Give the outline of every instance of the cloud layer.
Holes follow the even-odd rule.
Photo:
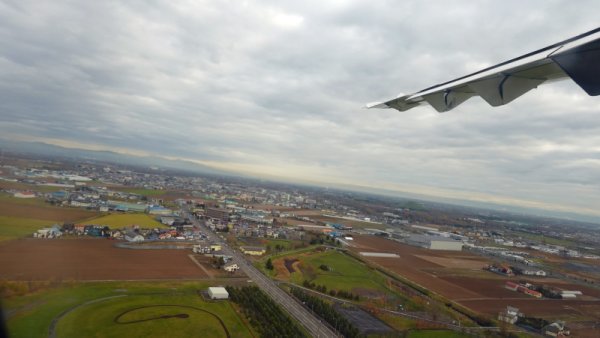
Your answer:
[[[545,85],[505,107],[493,108],[475,98],[449,113],[439,114],[427,106],[406,112],[360,109],[364,103],[418,90],[595,28],[600,9],[595,1],[477,1],[367,2],[363,1],[247,2],[232,1],[146,2],[75,2],[5,1],[0,4],[0,133],[26,138],[59,140],[66,143],[197,160],[226,169],[321,182],[336,182],[469,198],[501,200],[505,203],[524,203],[594,213],[600,199],[600,99],[589,97],[571,81]]]

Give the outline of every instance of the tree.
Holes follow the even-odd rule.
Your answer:
[[[265,268],[269,270],[273,270],[274,267],[273,266],[271,258],[269,258],[265,264]]]

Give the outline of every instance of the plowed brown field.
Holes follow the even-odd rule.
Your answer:
[[[18,280],[134,280],[171,279],[197,279],[209,277],[187,256],[191,252],[187,250],[138,250],[117,248],[113,246],[114,241],[103,239],[19,239],[0,244],[0,279]]]
[[[562,300],[538,299],[516,292],[505,289],[504,285],[507,280],[516,281],[520,278],[511,278],[489,273],[489,277],[482,273],[481,266],[488,263],[486,259],[469,252],[461,251],[438,251],[415,247],[394,241],[374,236],[355,236],[351,250],[358,252],[382,252],[399,254],[400,258],[361,257],[366,260],[372,262],[432,291],[457,302],[475,311],[495,316],[509,305],[517,307],[528,316],[544,316],[549,318],[559,315],[589,316],[600,318],[600,290],[554,279],[532,278],[526,278],[530,282],[536,284],[544,284],[557,287],[566,290],[580,290],[585,294],[581,299],[569,300]]]

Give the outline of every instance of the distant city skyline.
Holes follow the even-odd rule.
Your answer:
[[[0,2],[0,132],[3,139],[42,142],[63,147],[113,151],[124,154],[180,159],[227,171],[267,178],[354,186],[599,216],[600,186],[600,98],[589,97],[570,81],[548,84],[504,107],[494,108],[475,98],[449,113],[439,114],[429,107],[416,108],[408,112],[363,110],[363,103],[395,96],[398,90],[413,91],[480,69],[597,27],[600,8],[594,1],[470,2],[404,2],[400,4],[341,1],[321,3],[267,2],[231,4],[215,2],[137,4]]]

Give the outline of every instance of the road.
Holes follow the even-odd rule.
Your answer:
[[[222,245],[222,251],[227,255],[231,255],[242,271],[262,290],[284,309],[294,318],[310,333],[312,337],[336,337],[338,335],[319,319],[305,308],[294,298],[278,287],[275,282],[266,276],[256,268],[239,252],[229,247],[225,241],[205,226],[196,220],[194,216],[188,213],[187,210],[182,210],[185,216],[191,220],[205,232],[209,240]]]

